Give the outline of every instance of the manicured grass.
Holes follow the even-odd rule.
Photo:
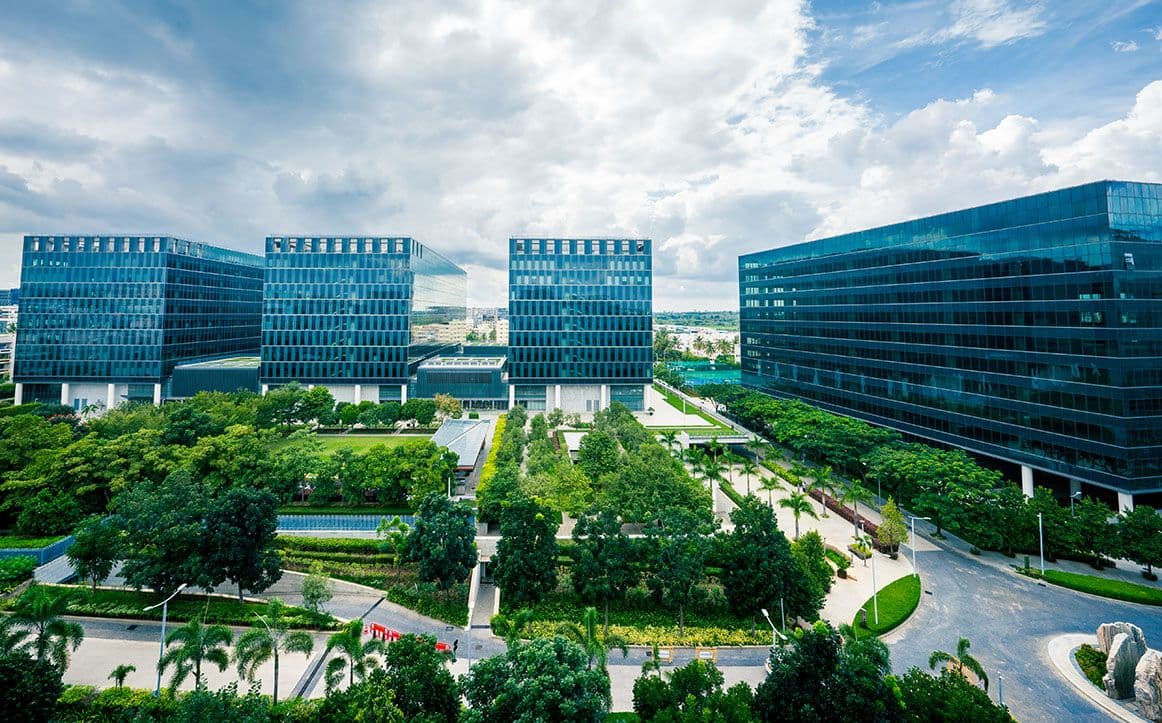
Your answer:
[[[1046,570],[1044,577],[1046,581],[1060,586],[1100,596],[1129,602],[1153,605],[1162,605],[1162,587],[1150,587],[1118,580],[1054,570]],[[1035,571],[1033,576],[1040,576]]]
[[[1088,644],[1083,644],[1074,652],[1074,657],[1087,678],[1097,687],[1104,690],[1103,679],[1107,669],[1107,655]]]
[[[14,535],[0,535],[0,549],[19,548],[29,548],[34,549],[48,546],[64,538],[63,536],[34,537]]]
[[[95,592],[85,586],[44,585],[51,596],[69,598],[67,612],[72,615],[149,620],[161,620],[162,611],[160,607],[147,611],[143,609],[162,601],[161,597],[152,593],[129,590],[113,590],[99,589]],[[223,598],[194,594],[183,594],[173,599],[168,606],[168,619],[172,622],[182,622],[197,618],[209,624],[250,625],[256,621],[255,615],[265,612],[265,604],[244,602]],[[314,629],[337,629],[338,623],[329,616],[321,622],[306,609],[289,606],[286,609],[287,619],[292,627]],[[10,606],[14,601],[9,600],[5,603]]]
[[[379,445],[392,447],[430,439],[429,435],[410,434],[404,435],[399,434],[383,435],[359,435],[348,434],[344,435],[315,435],[323,447],[323,451],[328,454],[332,454],[342,448],[347,447],[358,453]]]
[[[909,575],[891,583],[880,590],[878,596],[879,623],[876,625],[872,599],[868,600],[862,608],[867,611],[867,625],[860,622],[861,614],[857,612],[853,625],[859,634],[868,633],[879,635],[886,633],[903,623],[918,606],[921,590],[919,579],[916,575]]]

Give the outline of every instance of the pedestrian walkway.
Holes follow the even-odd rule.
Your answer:
[[[498,591],[494,583],[482,581],[479,586],[475,605],[470,623],[473,628],[482,629],[490,629],[491,619],[496,610]]]
[[[36,568],[33,574],[33,578],[36,582],[43,583],[57,584],[66,582],[74,578],[76,574],[72,565],[66,556],[61,556],[49,562]]]

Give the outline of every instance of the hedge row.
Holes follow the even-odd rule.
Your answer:
[[[327,552],[377,554],[381,553],[380,540],[364,538],[324,538],[288,536],[279,534],[275,539],[275,547],[280,550],[300,552]]]

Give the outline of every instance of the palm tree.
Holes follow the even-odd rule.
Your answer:
[[[753,454],[756,460],[758,460],[760,452],[764,452],[768,451],[769,447],[768,443],[757,437],[748,440],[745,444],[746,448]]]
[[[989,684],[988,678],[981,664],[968,653],[971,644],[967,638],[959,638],[955,655],[942,651],[934,651],[929,658],[930,669],[935,670],[938,664],[944,663],[945,669],[952,671],[971,681],[970,674],[980,680],[987,692]]]
[[[858,536],[860,530],[858,508],[858,504],[862,502],[869,505],[873,500],[873,496],[869,489],[858,482],[854,482],[845,492],[842,499],[842,503],[851,503],[853,506],[853,514],[854,534]]]
[[[713,458],[717,460],[719,455],[726,449],[725,445],[719,441],[717,437],[713,437],[706,446]]]
[[[17,652],[27,650],[29,631],[20,628],[11,616],[0,615],[0,658]]]
[[[38,661],[50,660],[63,674],[68,665],[69,653],[76,650],[84,639],[84,630],[80,624],[64,620],[61,616],[67,612],[69,597],[65,595],[53,595],[45,587],[33,584],[23,593],[15,604],[10,620],[12,626],[24,628],[31,639],[22,645],[31,648],[31,652]],[[24,637],[9,628],[5,637],[15,637],[18,641]]]
[[[735,465],[739,464],[743,461],[742,457],[732,452],[728,451],[722,455],[722,459],[725,463],[728,476],[728,480],[732,486],[733,484],[733,469]]]
[[[674,448],[679,445],[678,438],[678,432],[674,430],[667,430],[660,433],[662,440],[671,454],[674,454]]]
[[[130,664],[117,665],[107,678],[115,681],[116,688],[122,688],[126,679],[130,673],[134,672],[137,670],[135,666]]]
[[[373,638],[363,642],[362,637],[363,620],[357,619],[350,621],[338,632],[330,636],[324,653],[328,654],[335,650],[341,655],[328,662],[325,676],[327,692],[333,690],[341,680],[343,670],[347,668],[349,675],[349,686],[354,684],[357,675],[361,680],[367,675],[368,669],[378,664],[378,660],[375,656],[384,652],[386,647],[383,641]]]
[[[253,683],[257,670],[268,660],[273,659],[273,703],[278,704],[278,683],[280,664],[280,652],[295,653],[303,653],[309,657],[313,648],[313,640],[310,634],[303,631],[290,631],[284,615],[285,606],[279,599],[272,599],[267,605],[267,618],[260,615],[256,616],[263,627],[253,627],[241,635],[235,645],[235,658],[239,675]]]
[[[800,516],[805,514],[812,518],[818,519],[818,516],[814,510],[812,504],[804,492],[794,491],[789,497],[785,498],[780,501],[780,507],[790,510],[793,515],[795,523],[795,539],[799,540],[799,524]]]
[[[749,458],[744,458],[741,463],[742,469],[745,475],[747,483],[747,495],[751,495],[751,488],[750,479],[752,474],[757,474],[759,469],[755,461]]]
[[[768,477],[761,477],[759,484],[760,490],[768,491],[768,501],[772,511],[774,507],[773,502],[773,491],[782,488],[782,484],[778,478],[774,476]]]
[[[833,496],[836,490],[836,482],[832,474],[832,469],[829,465],[815,468],[809,489],[816,489],[820,490],[823,496],[823,517],[829,517],[827,510],[826,497]]]
[[[586,652],[589,658],[588,667],[592,668],[595,659],[602,671],[606,671],[608,651],[614,648],[621,650],[625,658],[628,654],[627,641],[619,635],[606,633],[603,637],[598,635],[599,617],[596,609],[588,606],[584,611],[581,623],[562,623],[557,628],[558,633],[577,642]]]
[[[702,472],[705,479],[713,483],[724,480],[723,474],[727,469],[726,465],[715,459],[711,458],[705,460],[702,465]]]
[[[505,640],[507,647],[512,648],[520,641],[522,632],[533,619],[533,612],[528,609],[521,609],[510,615],[499,613],[492,618],[491,625],[494,632]]]
[[[705,452],[701,449],[696,447],[689,447],[686,451],[684,461],[691,466],[691,474],[696,477],[702,472],[703,466],[707,459]]]
[[[200,689],[205,685],[200,671],[204,662],[211,663],[221,671],[225,670],[229,664],[229,647],[233,639],[233,634],[225,625],[206,625],[198,619],[194,619],[169,633],[165,639],[166,650],[157,667],[162,673],[173,664],[174,670],[170,683],[170,688],[176,690],[192,672],[195,678],[195,688]]]

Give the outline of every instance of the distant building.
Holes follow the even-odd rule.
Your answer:
[[[1056,488],[1062,497],[1084,490],[1127,508],[1137,495],[1156,507],[1162,503],[1162,248],[1162,185],[1104,181],[741,256],[739,260],[743,384],[775,396],[799,398],[821,407],[990,457],[1020,480],[1028,495],[1037,483]]]
[[[11,378],[12,374],[12,369],[15,339],[15,334],[0,333],[0,380],[7,380]]]
[[[495,323],[495,339],[494,343],[498,345],[505,346],[509,345],[509,336],[510,330],[509,321],[506,317],[502,319],[498,319]]]
[[[447,357],[437,357],[421,362],[410,384],[411,395],[418,398],[433,398],[437,394],[448,394],[460,401],[465,409],[501,409],[507,405],[508,388],[505,375],[505,356],[481,356],[465,354]]]
[[[267,238],[260,379],[263,389],[294,382],[326,386],[338,401],[357,402],[407,401],[409,377],[422,361],[463,344],[466,328],[466,272],[411,237],[273,236]]]
[[[648,239],[570,239],[514,238],[509,241],[509,381],[510,405],[521,404],[532,410],[559,408],[571,412],[598,411],[616,400],[637,411],[650,407],[653,356],[652,341],[652,242]]]
[[[19,303],[20,291],[19,287],[14,289],[11,289],[4,293],[0,293],[0,306],[17,306]]]
[[[167,397],[173,367],[184,362],[258,353],[262,284],[260,257],[166,236],[28,236],[24,238],[19,319],[14,372],[17,402],[41,401],[65,404],[75,409],[110,408],[126,400],[158,403]]]

